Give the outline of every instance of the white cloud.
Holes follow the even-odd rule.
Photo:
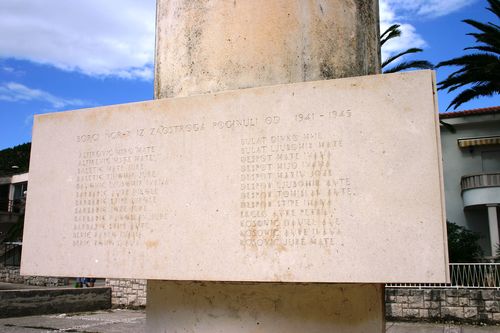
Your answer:
[[[71,1],[49,0],[1,0],[0,7],[2,18],[0,22],[0,57],[23,59],[39,63],[51,65],[63,70],[80,72],[92,76],[112,76],[130,79],[142,79],[149,80],[153,78],[153,67],[155,28],[155,0],[75,0]]]
[[[91,103],[78,99],[70,99],[58,97],[53,95],[48,92],[38,89],[34,89],[18,83],[11,82],[0,85],[0,100],[11,102],[23,102],[36,101],[48,103],[55,109],[59,109],[71,106],[78,107],[88,105]]]
[[[379,5],[380,9],[380,30],[382,34],[390,25],[397,23],[401,25],[400,28],[402,32],[400,37],[392,39],[385,44],[383,46],[381,51],[383,60],[392,55],[412,47],[417,47],[422,48],[426,46],[424,39],[417,33],[415,27],[408,23],[403,23],[397,15],[396,7],[392,6],[390,0],[381,0]]]
[[[22,76],[26,73],[24,71],[16,69],[16,68],[8,66],[1,66],[0,68],[0,72],[1,72],[9,76]]]
[[[67,71],[76,71],[92,76],[113,76],[128,79],[137,79],[152,80],[153,70],[155,22],[155,0],[74,0],[70,1],[52,0],[1,0],[0,7],[2,18],[0,22],[0,58],[18,58],[51,65]],[[380,0],[381,32],[391,24],[400,22],[403,33],[401,37],[390,41],[382,51],[384,57],[410,47],[426,47],[425,42],[410,23],[413,18],[425,18],[430,19],[449,14],[477,1],[478,0]]]
[[[416,19],[431,19],[450,14],[463,8],[477,1],[478,0],[380,0],[380,29],[382,33],[391,25],[396,23],[400,24],[402,33],[401,37],[395,38],[385,44],[382,49],[382,59],[386,59],[389,56],[405,50],[411,47],[423,48],[428,47],[425,41],[417,32],[414,26],[409,22]]]
[[[478,0],[383,0],[400,15],[403,15],[411,17],[417,16],[421,17],[434,18],[447,15],[459,10],[477,1]]]
[[[415,27],[410,24],[400,23],[400,29],[402,33],[400,37],[392,39],[385,44],[383,46],[381,50],[382,55],[382,59],[386,59],[389,56],[408,49],[413,47],[422,48],[428,47],[425,40],[417,33]],[[381,32],[385,31],[390,25],[384,25],[383,29],[381,24]]]

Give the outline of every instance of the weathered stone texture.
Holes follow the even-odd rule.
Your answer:
[[[64,286],[68,284],[67,278],[54,277],[36,276],[21,276],[19,267],[4,266],[0,265],[0,282],[13,283],[30,285],[35,286],[44,286],[51,287]]]
[[[385,297],[386,311],[387,318],[393,320],[423,319],[444,320],[462,320],[474,322],[481,321],[487,322],[500,323],[500,290],[445,289],[406,289],[387,288]]]
[[[383,319],[383,286],[374,284],[307,284],[212,282],[174,281],[160,281],[150,280],[148,283],[147,332],[265,332],[282,333],[297,332],[318,333],[322,332],[355,333],[380,333],[386,331]]]
[[[34,125],[30,178],[30,198],[27,207],[21,272],[31,275],[104,277],[177,280],[372,283],[407,281],[438,283],[446,281],[443,209],[437,122],[434,98],[434,75],[429,71],[422,71],[281,85],[184,98],[168,99],[37,116]],[[53,207],[54,197],[58,202],[58,210]]]
[[[111,301],[113,306],[126,307],[142,307],[146,305],[146,280],[134,279],[106,279],[106,286],[111,287]]]
[[[4,318],[35,315],[74,312],[92,311],[108,309],[111,307],[110,296],[110,288],[61,288],[47,289],[14,290],[8,290],[0,292],[0,318]]]
[[[269,85],[374,74],[380,71],[378,12],[378,0],[329,0],[325,1],[309,0],[282,0],[222,1],[208,0],[186,1],[158,0],[157,11],[156,71],[155,80],[156,98],[189,96],[197,94]]]

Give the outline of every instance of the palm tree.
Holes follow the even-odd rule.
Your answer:
[[[479,45],[465,48],[465,50],[473,50],[476,52],[446,61],[440,62],[436,67],[451,66],[461,66],[461,68],[451,74],[444,80],[438,83],[438,89],[441,90],[447,89],[451,92],[459,88],[470,85],[472,86],[458,94],[452,101],[447,109],[451,108],[456,109],[464,103],[481,96],[491,96],[500,92],[500,26],[491,22],[485,23],[478,22],[474,20],[467,19],[462,21],[481,31],[467,34],[474,37]],[[490,6],[489,10],[495,14],[497,18],[500,18],[500,0],[487,0]]]
[[[398,72],[414,68],[415,69],[432,69],[434,66],[430,62],[422,60],[406,61],[401,62],[393,67],[386,70],[386,66],[403,56],[409,54],[418,53],[424,51],[419,48],[411,48],[392,56],[388,57],[381,65],[383,73],[391,73]],[[380,45],[381,47],[388,41],[394,38],[401,36],[400,24],[394,24],[387,29],[380,37]]]

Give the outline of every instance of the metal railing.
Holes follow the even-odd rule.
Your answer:
[[[451,263],[449,266],[451,283],[440,283],[432,284],[426,283],[420,284],[416,283],[386,284],[386,287],[391,288],[415,288],[419,289],[432,288],[467,288],[496,289],[500,289],[500,263]]]
[[[3,253],[0,257],[2,259],[4,267],[5,266],[16,266],[16,267],[20,266],[21,257],[22,249],[22,242],[5,242],[4,244],[3,242],[4,247],[3,249]]]
[[[1,212],[17,213],[18,214],[23,212],[25,207],[25,201],[20,199],[11,200],[7,199],[0,199],[0,212]]]
[[[464,176],[461,179],[461,190],[464,191],[470,189],[487,187],[500,186],[500,172],[491,172],[487,173],[483,173]]]

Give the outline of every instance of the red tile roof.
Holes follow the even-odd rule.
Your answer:
[[[439,115],[440,119],[463,117],[469,116],[480,115],[493,114],[500,113],[500,106],[493,106],[495,107],[482,108],[453,112],[440,113]]]

